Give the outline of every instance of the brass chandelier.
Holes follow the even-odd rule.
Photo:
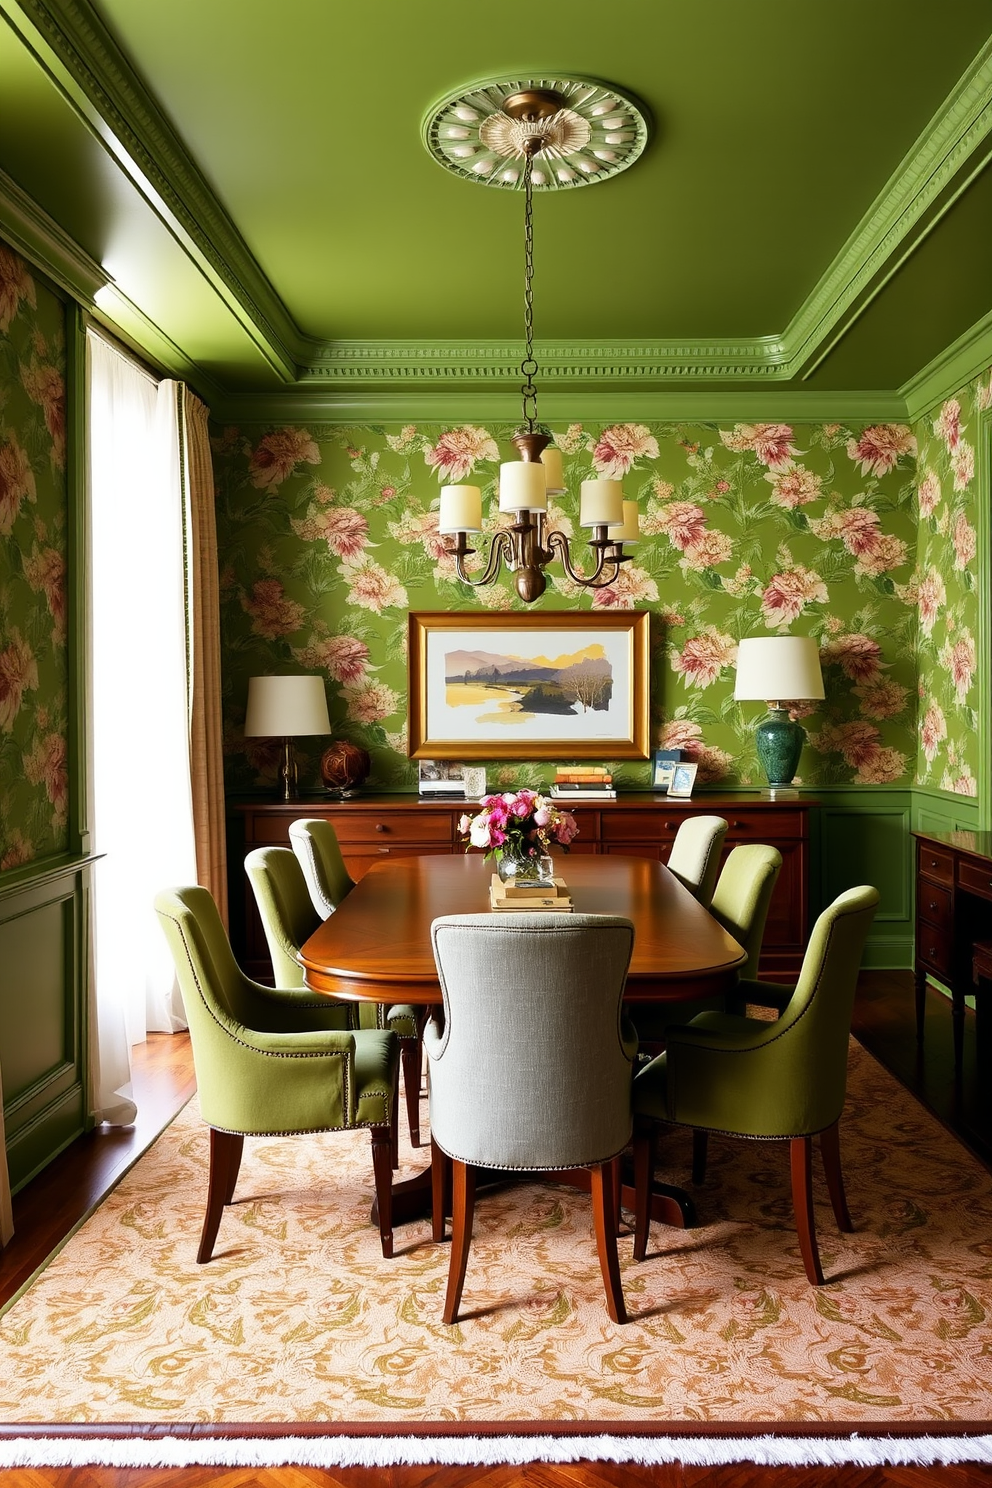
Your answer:
[[[533,337],[533,282],[534,267],[533,190],[561,189],[609,178],[636,160],[647,140],[647,122],[639,106],[616,90],[587,80],[555,79],[552,85],[503,79],[448,98],[433,110],[425,125],[425,140],[434,157],[447,168],[483,184],[524,190],[524,355],[521,365],[522,424],[512,438],[521,458],[500,465],[498,507],[514,520],[493,533],[483,571],[474,578],[466,569],[466,560],[475,553],[468,536],[483,531],[481,489],[468,484],[441,488],[439,533],[450,540],[458,579],[474,588],[492,584],[505,563],[525,604],[535,602],[547,589],[546,568],[557,557],[569,579],[581,587],[600,589],[614,583],[623,564],[631,559],[623,544],[638,540],[637,502],[624,500],[619,480],[589,480],[582,483],[580,525],[592,531],[588,541],[596,562],[592,572],[584,575],[573,566],[568,535],[548,525],[548,496],[565,493],[561,453],[539,422]]]

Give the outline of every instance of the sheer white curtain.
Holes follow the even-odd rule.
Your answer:
[[[186,1025],[171,958],[151,904],[160,887],[196,881],[190,773],[184,521],[176,382],[157,382],[113,346],[92,332],[88,337],[90,463],[91,773],[94,851],[105,855],[94,869],[94,968],[91,1013],[92,1108],[97,1120],[124,1122],[134,1117],[130,1086],[130,1046],[154,1030],[173,1031]]]

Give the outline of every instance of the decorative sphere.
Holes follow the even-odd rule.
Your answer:
[[[333,790],[355,790],[364,783],[371,771],[371,761],[369,753],[363,748],[349,741],[341,740],[330,745],[321,757],[320,772],[325,786]]]

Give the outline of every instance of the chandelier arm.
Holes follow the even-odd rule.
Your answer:
[[[598,589],[608,587],[614,583],[619,574],[621,558],[613,550],[617,545],[607,540],[597,538],[591,539],[590,546],[598,550],[598,560],[594,572],[587,577],[580,574],[573,568],[570,557],[570,548],[568,538],[555,528],[547,534],[546,545],[549,553],[557,553],[569,579],[580,586]],[[600,578],[607,566],[611,570],[609,578]]]
[[[503,530],[497,530],[492,537],[486,566],[482,575],[476,578],[469,576],[464,567],[464,559],[476,550],[466,547],[464,534],[458,534],[457,546],[453,552],[457,576],[464,583],[472,587],[481,587],[493,582],[500,572],[501,562],[505,561],[509,567],[513,557],[513,540],[511,534]]]

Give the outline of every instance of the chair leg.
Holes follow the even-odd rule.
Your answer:
[[[612,1186],[611,1202],[614,1219],[614,1234],[619,1236],[622,1228],[622,1168],[621,1157],[619,1153],[610,1163],[610,1179]]]
[[[651,1193],[656,1151],[656,1124],[647,1118],[636,1118],[634,1128],[635,1204],[635,1231],[633,1249],[634,1261],[644,1261],[649,1234]]]
[[[839,1139],[839,1121],[820,1133],[820,1148],[828,1190],[838,1227],[843,1232],[852,1232],[854,1228],[847,1204],[841,1163]]]
[[[812,1196],[812,1140],[809,1136],[790,1139],[790,1152],[792,1195],[801,1253],[807,1278],[812,1285],[823,1285],[824,1279],[817,1246]]]
[[[421,1145],[420,1129],[420,1093],[422,1070],[422,1045],[419,1038],[405,1038],[400,1041],[400,1049],[407,1115],[411,1144],[415,1149]]]
[[[243,1135],[222,1131],[211,1127],[209,1131],[209,1163],[207,1204],[196,1261],[200,1265],[210,1260],[218,1232],[223,1209],[231,1200],[237,1180],[243,1147]]]
[[[608,1315],[616,1324],[625,1324],[628,1320],[624,1302],[617,1249],[614,1188],[612,1161],[591,1166],[591,1183],[594,1224],[598,1255],[606,1294]]]
[[[695,1128],[693,1134],[692,1168],[691,1172],[693,1184],[701,1184],[705,1181],[708,1152],[708,1133],[705,1129]]]
[[[392,1177],[393,1131],[390,1125],[383,1124],[370,1127],[374,1182],[382,1253],[384,1258],[391,1258],[393,1254],[392,1209]]]
[[[396,1080],[392,1094],[390,1124],[390,1156],[391,1170],[395,1171],[399,1167],[398,1116],[399,1107],[398,1072],[397,1068]]]
[[[437,1243],[443,1242],[445,1238],[445,1221],[450,1193],[450,1160],[432,1139],[431,1144],[432,1229],[432,1240]]]
[[[474,1167],[452,1158],[452,1242],[447,1287],[443,1315],[444,1324],[452,1325],[456,1320],[465,1277],[473,1227],[476,1178]]]

